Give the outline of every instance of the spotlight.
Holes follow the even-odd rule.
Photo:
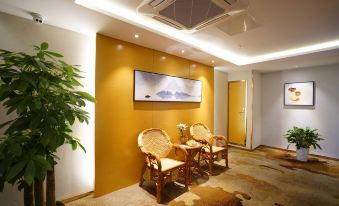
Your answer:
[[[123,45],[119,44],[116,46],[117,50],[122,50],[123,49]]]

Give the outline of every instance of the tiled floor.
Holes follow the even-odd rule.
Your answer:
[[[193,184],[187,191],[179,185],[174,184],[170,184],[165,187],[163,195],[164,199],[163,204],[177,206],[191,205],[202,206],[273,206],[339,206],[339,161],[317,158],[312,157],[308,163],[301,163],[294,160],[294,154],[272,149],[262,148],[250,152],[234,148],[229,150],[230,168],[226,170],[216,164],[214,168],[216,174],[210,177],[206,176],[194,175]],[[98,198],[89,197],[67,204],[67,206],[111,206],[115,205],[120,206],[130,205],[143,206],[156,205],[155,190],[154,184],[150,183],[146,183],[142,189],[137,184]],[[221,160],[220,165],[225,163]]]

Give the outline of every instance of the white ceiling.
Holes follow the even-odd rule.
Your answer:
[[[262,72],[269,72],[283,70],[303,68],[309,68],[317,66],[339,64],[339,48],[334,50],[326,51],[309,54],[286,58],[275,60],[258,63],[243,66],[239,66],[229,63],[225,65],[216,67],[216,69],[221,71],[232,72],[244,70],[252,70]]]
[[[213,66],[218,66],[220,70],[229,71],[251,69],[262,71],[267,71],[287,69],[299,67],[308,67],[314,65],[321,65],[339,63],[339,50],[336,46],[330,50],[274,60],[242,66],[238,66],[224,60],[228,58],[218,58],[215,56],[224,57],[229,50],[234,54],[246,58],[269,54],[326,42],[339,40],[339,27],[337,21],[339,17],[339,0],[333,0],[273,0],[250,0],[249,13],[256,18],[260,26],[253,30],[232,36],[227,35],[215,27],[210,27],[189,35],[203,43],[200,45],[193,45],[162,33],[122,18],[117,19],[110,16],[117,17],[106,11],[96,12],[76,4],[71,0],[0,0],[0,11],[27,18],[31,18],[28,12],[38,12],[46,18],[44,23],[87,34],[99,33],[169,53]],[[143,0],[109,0],[116,3],[133,12],[136,12],[136,8]],[[220,55],[200,48],[205,42],[218,48]],[[137,39],[133,38],[135,33],[141,36]],[[181,54],[183,48],[185,53]],[[211,64],[213,59],[215,63]]]

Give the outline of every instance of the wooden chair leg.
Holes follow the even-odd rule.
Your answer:
[[[226,150],[225,153],[225,163],[227,169],[228,167],[228,150]]]
[[[159,173],[157,181],[157,192],[156,190],[157,196],[157,203],[160,203],[161,201],[162,183],[163,185],[162,179],[162,175],[163,174]]]
[[[189,174],[190,176],[190,171],[189,173],[190,168],[186,163],[185,168],[185,174],[186,172],[185,177],[185,181],[184,179],[185,183],[185,188],[188,188],[188,181],[190,177]]]
[[[213,163],[213,155],[214,154],[210,153],[209,162],[209,175],[212,176],[213,175],[212,171]]]
[[[201,149],[198,154],[198,170],[200,173],[201,169],[200,165],[201,157]]]
[[[141,187],[144,181],[144,177],[143,176],[145,172],[146,168],[146,162],[145,162],[142,167],[140,180],[139,185]]]

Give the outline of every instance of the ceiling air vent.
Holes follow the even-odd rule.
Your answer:
[[[159,16],[154,16],[153,18],[159,21],[175,28],[179,30],[183,30],[181,29],[183,28],[175,24],[170,21],[166,20],[166,19]]]
[[[150,2],[149,5],[153,7],[154,8],[158,6],[166,0],[154,0]]]
[[[238,0],[225,0],[223,1],[230,5],[234,5],[237,1]]]
[[[221,21],[231,15],[235,12],[240,12],[247,8],[248,4],[244,3],[245,0],[152,0],[148,1],[146,0],[137,8],[138,12],[150,16],[154,19],[166,24],[177,29],[184,30],[192,32],[202,29]]]
[[[215,23],[220,21],[221,19],[225,19],[224,18],[229,16],[228,14],[224,14],[224,15],[218,17],[204,23],[200,25],[195,28],[197,30],[199,30]]]

